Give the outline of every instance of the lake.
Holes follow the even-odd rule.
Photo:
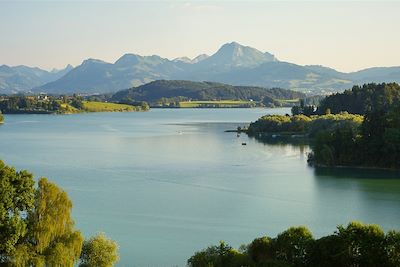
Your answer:
[[[154,109],[149,112],[127,113],[98,113],[67,115],[5,115],[5,125],[0,126],[0,158],[18,169],[28,169],[37,177],[46,176],[67,191],[74,204],[73,213],[77,228],[87,237],[98,232],[104,232],[119,243],[121,258],[117,266],[185,266],[187,259],[196,251],[223,239],[235,248],[262,235],[274,236],[292,225],[307,225],[316,237],[333,232],[338,224],[345,224],[352,220],[379,224],[386,229],[400,229],[400,184],[399,173],[372,170],[326,169],[314,169],[306,164],[308,147],[278,144],[264,144],[246,136],[223,132],[244,125],[268,113],[281,114],[290,113],[290,109]]]

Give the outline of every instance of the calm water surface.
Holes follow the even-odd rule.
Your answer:
[[[346,223],[352,220],[381,224],[386,230],[393,228],[400,229],[400,181],[398,173],[352,170],[316,170],[306,165],[307,147],[284,145],[265,145],[244,135],[238,137],[233,133],[223,133],[227,129],[233,129],[268,113],[289,113],[288,109],[156,109],[145,113],[99,113],[58,116],[52,115],[5,115],[6,123],[0,127],[0,158],[19,169],[28,169],[38,176],[46,176],[67,190],[74,203],[73,213],[77,226],[87,236],[103,231],[119,243],[121,256],[118,266],[185,266],[186,259],[195,251],[223,240],[236,247],[264,234],[273,236],[293,225],[308,225],[316,237],[333,232],[336,225]]]

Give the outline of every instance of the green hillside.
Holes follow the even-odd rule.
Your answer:
[[[208,104],[213,105],[218,103],[214,101],[237,101],[233,105],[242,105],[244,104],[254,106],[288,106],[292,105],[291,101],[281,101],[284,100],[296,100],[306,96],[302,93],[279,88],[269,89],[260,87],[246,86],[234,86],[226,84],[211,82],[198,82],[178,80],[166,81],[168,80],[159,80],[137,87],[132,88],[115,93],[110,100],[113,102],[119,102],[128,103],[131,101],[145,101],[149,103],[153,106],[198,107],[197,104]],[[207,103],[199,101],[208,101]],[[220,102],[219,105],[225,104]]]

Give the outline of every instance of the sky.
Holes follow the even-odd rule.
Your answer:
[[[32,1],[10,1],[0,0],[0,64],[37,66],[45,69],[62,68],[69,64],[76,66],[89,57],[114,62],[125,53],[133,53],[143,55],[158,55],[171,59],[184,56],[192,58],[200,54],[213,54],[225,43],[235,41],[273,54],[280,60],[303,65],[317,64],[348,72],[376,66],[400,66],[400,1],[313,1],[170,1]]]

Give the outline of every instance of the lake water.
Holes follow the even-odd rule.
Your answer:
[[[262,235],[274,236],[292,225],[307,225],[316,236],[332,233],[337,225],[355,220],[382,225],[386,229],[400,229],[400,181],[398,173],[377,171],[345,170],[316,170],[306,164],[307,147],[275,144],[271,145],[263,144],[244,135],[237,137],[235,133],[224,133],[225,129],[233,129],[268,113],[289,114],[289,109],[154,109],[149,112],[139,113],[101,113],[66,115],[5,115],[6,123],[0,127],[0,158],[19,169],[29,169],[36,177],[46,176],[66,190],[74,203],[73,214],[77,227],[87,236],[102,231],[119,243],[121,256],[118,266],[185,266],[187,259],[196,251],[223,240],[236,247]]]

